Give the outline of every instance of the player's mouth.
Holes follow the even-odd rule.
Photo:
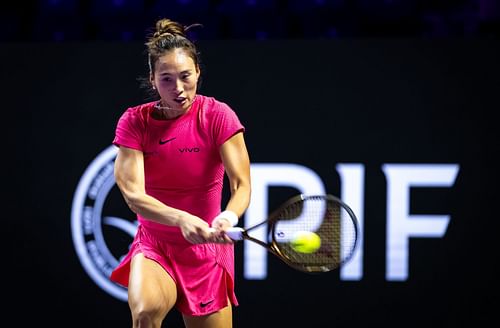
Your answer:
[[[187,98],[185,97],[179,97],[175,98],[172,100],[178,104],[182,105],[187,102]]]

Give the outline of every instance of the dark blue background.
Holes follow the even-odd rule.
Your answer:
[[[237,39],[258,40],[275,39],[317,39],[371,37],[455,38],[498,38],[500,34],[500,6],[496,0],[443,0],[439,1],[419,0],[34,0],[19,2],[10,1],[0,5],[0,41],[38,41],[61,42],[101,40],[131,42],[136,41],[143,42],[145,31],[153,26],[158,18],[167,17],[187,25],[200,22],[205,27],[192,30],[192,36],[204,40]]]

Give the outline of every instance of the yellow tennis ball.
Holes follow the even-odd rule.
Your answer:
[[[320,248],[321,244],[321,239],[318,234],[308,231],[297,231],[294,235],[291,241],[291,247],[296,251],[302,253],[314,253]]]

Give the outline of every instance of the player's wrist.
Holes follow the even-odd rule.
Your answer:
[[[215,217],[213,221],[213,224],[220,220],[227,220],[230,224],[233,227],[237,225],[239,220],[238,215],[234,212],[230,210],[225,210]]]

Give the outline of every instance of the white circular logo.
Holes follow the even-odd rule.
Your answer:
[[[109,277],[113,269],[118,265],[121,256],[127,253],[130,244],[137,229],[137,221],[125,219],[126,216],[132,216],[132,212],[127,208],[119,191],[115,188],[114,169],[114,162],[117,152],[117,146],[110,146],[98,155],[90,164],[79,181],[73,199],[71,218],[72,237],[75,249],[82,265],[87,273],[97,285],[111,295],[123,301],[127,301],[127,289],[111,281]]]

